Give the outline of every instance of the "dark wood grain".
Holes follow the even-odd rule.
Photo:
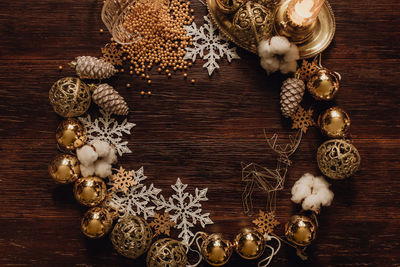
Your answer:
[[[102,46],[110,36],[98,32],[103,27],[100,19],[101,1],[55,0],[21,1],[1,1],[0,20],[0,182],[0,266],[32,265],[37,266],[144,266],[144,260],[131,261],[118,256],[108,240],[88,240],[80,233],[79,220],[85,209],[74,202],[70,186],[58,186],[48,177],[47,164],[57,153],[54,134],[59,119],[48,104],[48,89],[58,78],[74,74],[65,65],[77,55],[98,55]],[[153,84],[149,87],[140,79],[122,75],[112,83],[128,101],[133,110],[128,119],[137,124],[129,141],[133,153],[120,160],[124,166],[135,169],[144,166],[146,175],[167,195],[172,192],[169,186],[178,177],[190,185],[189,190],[199,187],[209,187],[208,200],[203,209],[210,212],[215,224],[207,228],[208,232],[223,232],[231,239],[241,227],[249,226],[251,218],[243,216],[240,197],[242,191],[240,162],[254,162],[273,167],[273,155],[263,142],[263,128],[281,133],[284,139],[291,132],[288,121],[282,120],[279,114],[279,86],[284,77],[277,75],[268,78],[258,63],[258,57],[239,49],[240,59],[229,64],[224,60],[220,61],[221,68],[209,79],[200,59],[189,72],[189,76],[197,81],[193,86],[178,75],[169,80],[165,76],[154,73],[152,77]],[[333,0],[331,4],[336,14],[337,30],[334,42],[323,54],[323,65],[341,73],[343,77],[340,93],[334,103],[315,105],[318,111],[336,104],[348,111],[352,119],[351,135],[362,156],[362,169],[355,177],[341,182],[332,181],[335,199],[331,207],[322,210],[317,241],[309,248],[310,260],[303,262],[298,259],[292,248],[284,247],[274,259],[272,266],[400,266],[400,165],[399,116],[400,58],[400,2],[396,0],[373,1]],[[294,157],[285,188],[278,196],[277,218],[284,222],[297,210],[290,200],[290,186],[305,172],[318,173],[315,157],[316,150],[323,140],[317,129],[310,129]],[[206,9],[198,0],[193,0],[191,5],[195,8],[196,23],[201,24]],[[234,254],[228,266],[251,266]],[[255,198],[256,209],[263,206],[265,196],[259,192]],[[150,89],[154,96],[142,98],[138,92]],[[57,68],[59,64],[66,68],[60,73]],[[128,89],[124,85],[128,81],[134,85]],[[89,113],[96,114],[96,108],[92,108]]]

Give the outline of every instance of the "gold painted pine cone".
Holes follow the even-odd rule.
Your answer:
[[[77,75],[82,79],[105,79],[109,78],[114,75],[116,71],[115,67],[111,64],[101,59],[95,57],[87,56],[81,56],[76,58],[76,61],[70,63],[71,67],[75,68]]]
[[[128,115],[129,108],[126,102],[122,96],[111,86],[107,84],[101,84],[93,91],[92,98],[93,102],[103,109],[109,113],[119,115]]]
[[[283,116],[288,118],[289,117],[294,113],[295,113],[299,104],[302,100],[305,90],[305,85],[303,81],[299,79],[295,78],[287,78],[282,84],[280,97],[281,95],[281,111]]]

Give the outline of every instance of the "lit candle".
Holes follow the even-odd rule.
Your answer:
[[[313,23],[317,17],[323,4],[325,0],[293,0],[289,3],[288,8],[288,15],[290,20],[294,23],[298,25],[305,26],[307,26]]]

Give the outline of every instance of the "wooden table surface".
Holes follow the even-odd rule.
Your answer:
[[[109,39],[109,33],[99,33],[99,29],[104,27],[100,19],[101,1],[77,0],[3,1],[0,12],[0,174],[0,266],[7,266],[144,266],[144,260],[131,261],[117,255],[108,239],[88,240],[80,232],[80,219],[85,210],[75,202],[70,186],[56,185],[48,175],[47,165],[57,153],[54,132],[61,119],[53,112],[48,100],[48,90],[57,79],[75,74],[66,66],[75,56],[86,55],[100,56],[100,49]],[[291,132],[289,122],[281,118],[279,111],[280,84],[284,78],[279,75],[267,76],[259,64],[257,56],[238,48],[241,59],[228,64],[225,59],[220,61],[221,68],[210,78],[199,59],[188,73],[197,82],[193,86],[179,74],[170,79],[153,71],[151,88],[138,78],[132,78],[126,73],[111,82],[127,100],[132,110],[128,120],[137,124],[128,142],[133,153],[121,158],[121,164],[127,168],[137,169],[144,166],[148,181],[163,189],[163,194],[168,197],[171,192],[170,186],[179,176],[189,189],[208,187],[209,201],[203,204],[204,212],[210,212],[215,224],[206,228],[207,232],[222,232],[231,239],[243,226],[249,226],[251,219],[243,214],[241,203],[241,162],[254,162],[271,167],[275,164],[273,152],[267,149],[263,135],[263,129],[281,134],[284,141]],[[331,4],[336,15],[337,29],[334,41],[323,54],[323,65],[342,74],[341,87],[335,102],[314,104],[317,112],[336,104],[348,111],[352,119],[351,136],[362,157],[361,172],[346,181],[330,181],[336,196],[331,207],[323,208],[319,218],[320,226],[317,239],[309,249],[309,261],[301,262],[292,248],[284,246],[273,261],[272,266],[400,266],[400,152],[399,129],[400,65],[400,2],[396,0],[332,0]],[[324,139],[316,128],[312,128],[305,136],[294,158],[284,190],[278,194],[277,217],[283,224],[299,209],[290,200],[290,187],[305,172],[319,174],[315,157],[317,148]],[[198,0],[192,0],[197,25],[202,25],[206,9]],[[256,266],[255,262],[247,262],[234,255],[227,266]],[[258,191],[255,198],[255,209],[264,207],[265,195]],[[140,90],[150,90],[154,94],[150,97],[140,97]],[[92,107],[89,114],[96,114],[98,108]],[[128,82],[134,84],[130,89],[123,85]],[[58,65],[64,65],[64,71],[58,71]],[[311,103],[310,97],[306,96],[306,102]]]

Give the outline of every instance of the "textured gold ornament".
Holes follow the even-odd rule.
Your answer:
[[[177,267],[186,266],[187,260],[186,250],[182,243],[176,240],[169,238],[165,238],[156,241],[150,248],[147,254],[146,262],[148,267],[163,267],[167,266],[172,267]]]
[[[265,247],[264,239],[262,235],[256,229],[252,228],[244,228],[235,238],[235,250],[242,258],[250,260],[255,259],[259,257],[263,254]]]
[[[60,123],[56,131],[56,139],[59,145],[63,148],[71,151],[79,147],[83,146],[87,138],[87,133],[86,129],[81,122],[80,123],[77,119],[69,118]]]
[[[296,245],[304,247],[310,245],[316,237],[317,227],[314,221],[307,216],[299,215],[293,215],[290,219],[285,226],[285,235],[288,241]]]
[[[340,83],[340,75],[337,73],[324,68],[322,68],[315,72],[308,81],[307,86],[308,90],[313,97],[317,100],[330,100],[334,98],[339,89]]]
[[[118,253],[128,258],[135,259],[139,257],[145,253],[149,248],[151,244],[153,234],[151,229],[148,223],[140,217],[136,216],[129,216],[119,221],[115,226],[111,234],[110,238],[114,247]]]
[[[83,177],[79,179],[75,182],[74,189],[74,195],[76,200],[81,204],[90,207],[96,206],[100,204],[105,198],[107,194],[107,190],[105,182],[100,178],[92,176],[93,177]]]
[[[361,162],[361,158],[355,146],[345,140],[337,139],[325,141],[318,149],[317,156],[317,160],[319,168],[324,175],[330,178],[335,179],[343,179],[351,176],[355,174],[359,168]]]
[[[351,121],[349,115],[342,109],[338,107],[334,107],[327,110],[319,116],[318,123],[322,133],[326,135],[331,138],[344,138],[347,134],[350,127]]]
[[[216,5],[217,3],[218,8],[222,13],[226,14],[230,14],[234,12],[243,5],[246,1],[247,0],[216,0]]]
[[[78,78],[67,77],[61,79],[54,83],[49,92],[49,99],[52,106],[55,112],[59,115],[63,117],[74,117],[79,116],[85,113],[88,109],[91,103],[90,88]]]
[[[201,246],[201,252],[203,257],[207,262],[209,264],[213,266],[221,266],[228,262],[232,254],[233,248],[232,250],[232,245],[230,241],[223,238],[222,234],[217,233],[202,237],[204,240]]]
[[[80,175],[80,167],[78,159],[74,156],[66,154],[62,154],[62,155],[57,156],[49,165],[48,169],[51,176],[54,180],[60,183],[67,184],[67,183],[71,183],[77,180]]]
[[[87,237],[92,238],[101,238],[111,230],[112,224],[112,218],[110,213],[106,209],[99,207],[95,207],[88,210],[84,215],[81,221],[81,230]]]

